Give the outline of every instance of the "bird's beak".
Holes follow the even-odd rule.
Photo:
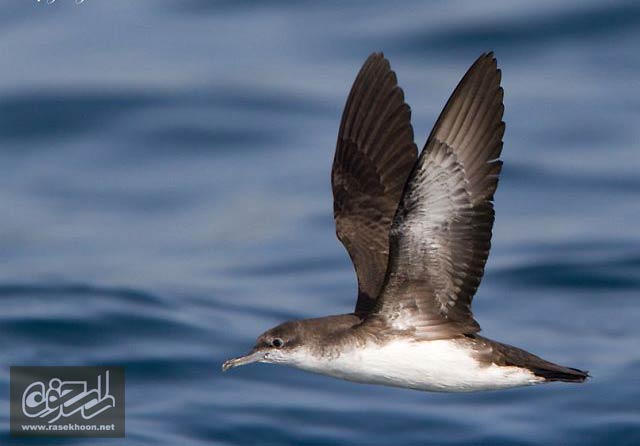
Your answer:
[[[265,353],[258,350],[254,350],[247,355],[240,357],[231,359],[225,362],[222,366],[222,371],[225,372],[230,369],[236,367],[260,361],[265,358]]]

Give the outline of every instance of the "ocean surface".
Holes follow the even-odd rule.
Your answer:
[[[55,0],[13,0],[0,3],[0,444],[5,445],[560,445],[640,445],[640,3],[600,1],[478,2],[249,2],[190,0]],[[477,394],[437,394],[349,383],[263,363],[221,374],[221,362],[248,351],[259,333],[284,320],[350,312],[355,302],[355,277],[345,250],[335,238],[329,176],[340,115],[353,78],[369,53],[382,50],[390,59],[412,109],[417,143],[420,148],[444,103],[468,66],[484,51],[494,50],[504,74],[505,106],[504,170],[497,193],[493,248],[473,309],[485,336],[525,348],[555,362],[589,370],[594,378],[584,385],[558,384]],[[14,438],[9,435],[9,367],[18,365],[123,365],[126,371],[126,438],[117,439]]]

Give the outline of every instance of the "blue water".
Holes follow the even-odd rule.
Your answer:
[[[628,2],[402,2],[247,2],[192,0],[99,0],[42,2],[23,0],[0,4],[0,408],[0,444],[197,445],[417,445],[640,444],[640,147],[640,4]],[[284,320],[350,312],[355,300],[355,278],[346,254],[334,235],[329,174],[341,110],[357,69],[370,52],[382,49],[390,59],[412,107],[418,146],[422,144],[447,97],[472,60],[493,48],[503,71],[507,127],[492,253],[473,308],[486,336],[526,348],[551,360],[589,370],[594,378],[585,385],[560,384],[477,394],[435,394],[348,383],[276,366],[256,365],[221,374],[220,362],[249,349],[258,333]],[[88,365],[117,364],[127,367],[126,439],[19,439],[9,437],[8,391],[10,365]]]

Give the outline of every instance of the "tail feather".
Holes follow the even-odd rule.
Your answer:
[[[577,383],[581,383],[587,380],[590,376],[587,371],[574,368],[566,367],[547,361],[537,356],[522,349],[487,339],[478,335],[465,335],[474,341],[479,355],[483,355],[485,361],[495,363],[501,365],[521,367],[529,370],[537,376],[545,379],[545,381],[559,381]]]
[[[551,364],[553,367],[530,367],[530,370],[537,376],[543,377],[547,381],[556,381],[580,383],[584,382],[590,376],[587,371]]]

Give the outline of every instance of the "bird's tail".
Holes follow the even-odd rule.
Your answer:
[[[591,376],[585,371],[574,368],[565,367],[550,363],[548,363],[549,365],[534,367],[536,366],[530,368],[535,375],[545,378],[546,381],[556,381],[581,383]]]
[[[547,381],[557,381],[579,383],[585,382],[590,377],[587,371],[574,368],[566,367],[547,361],[537,356],[518,348],[499,343],[493,342],[493,348],[502,354],[505,362],[509,365],[513,365],[526,368],[539,377],[543,378]]]
[[[494,358],[494,363],[496,355],[503,365],[513,366],[525,368],[529,370],[535,375],[545,379],[545,381],[559,381],[577,383],[585,382],[590,376],[587,371],[563,366],[547,361],[537,356],[519,348],[486,339],[477,335],[472,335],[473,338],[485,348],[480,350],[490,351]]]

